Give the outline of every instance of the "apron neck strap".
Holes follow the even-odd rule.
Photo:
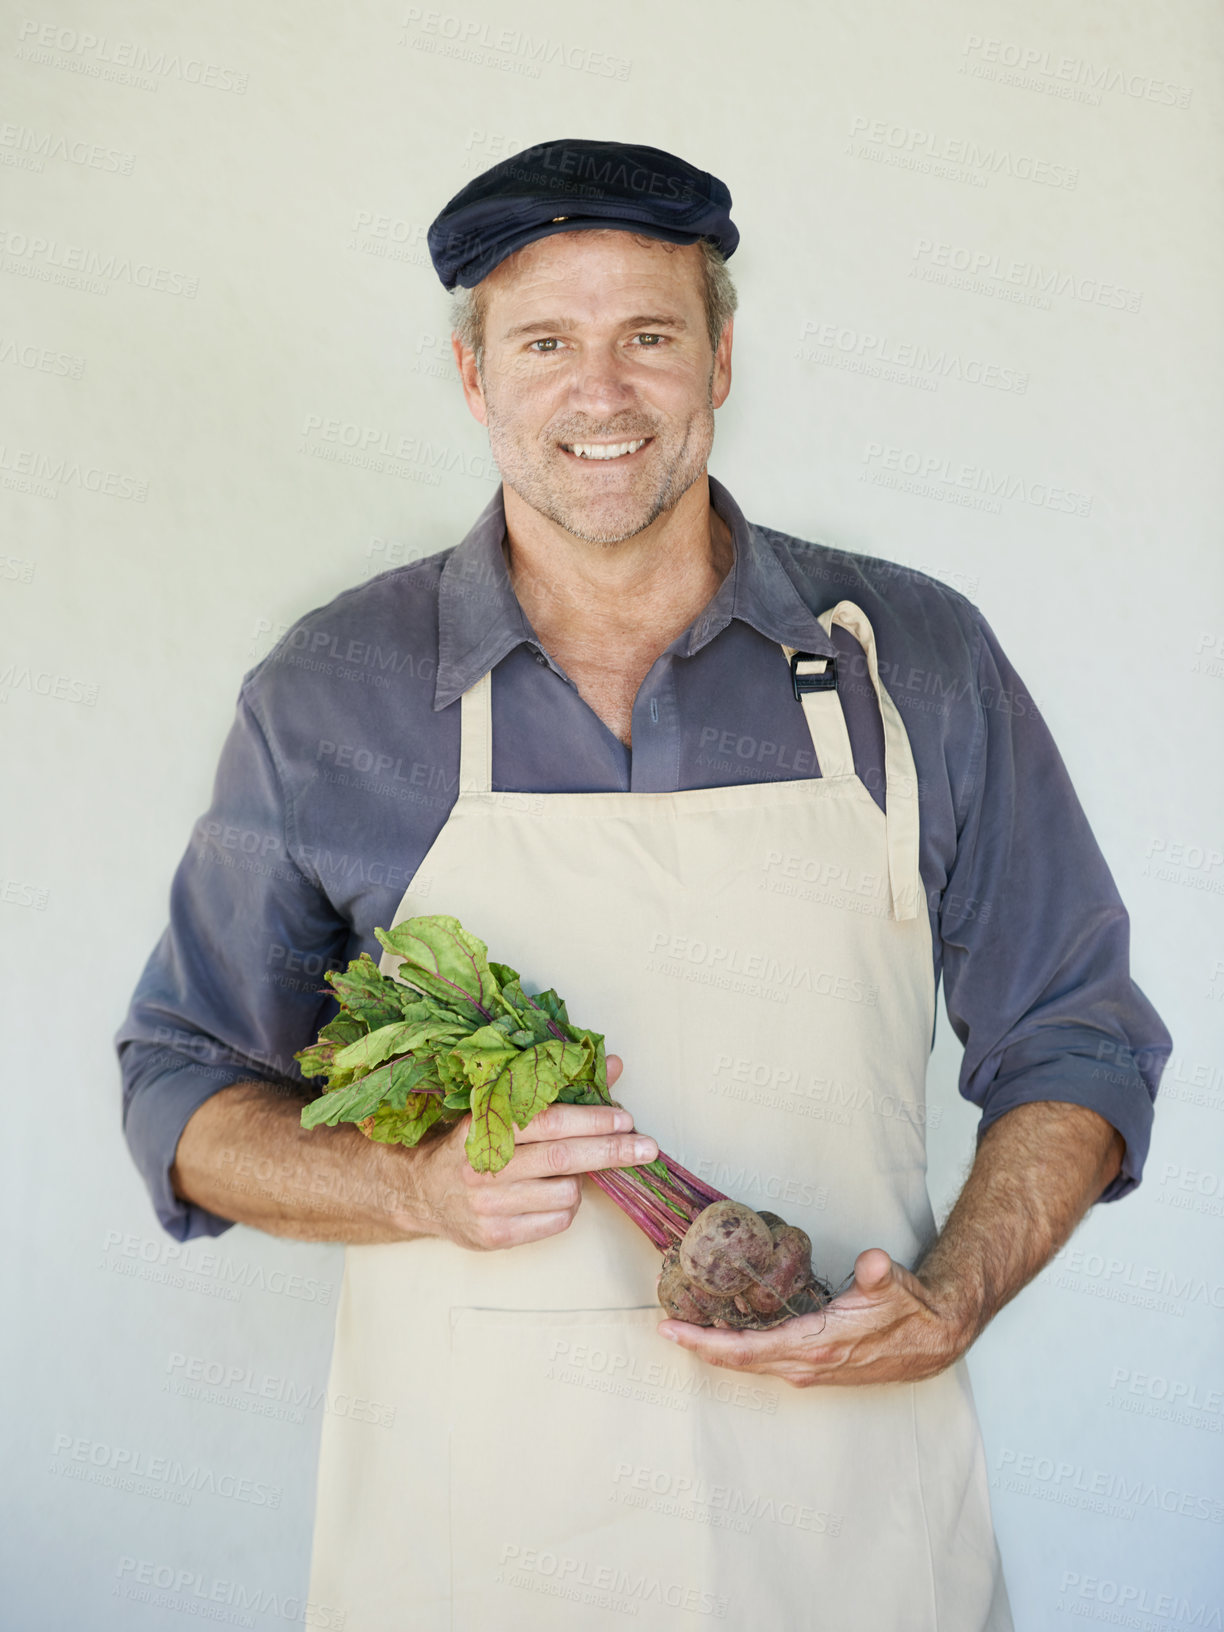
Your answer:
[[[831,661],[823,657],[804,658],[802,672],[795,668],[796,649],[783,645],[782,650],[791,667],[797,694],[801,702],[822,778],[828,779],[854,776],[853,755]],[[802,684],[806,679],[815,689],[808,689]],[[828,634],[828,627],[823,617],[819,620]]]
[[[461,694],[459,793],[464,794],[487,794],[491,792],[492,727],[491,714],[491,670]]]
[[[880,680],[874,633],[865,613],[854,603],[844,599],[818,617],[827,635],[835,623],[849,632],[862,648],[883,724],[887,844],[892,915],[897,920],[916,918],[922,893],[919,857],[918,785],[910,743],[896,705]],[[800,690],[801,700],[822,778],[854,775],[853,759],[844,716],[835,685],[826,689]],[[781,646],[789,665],[796,649]]]

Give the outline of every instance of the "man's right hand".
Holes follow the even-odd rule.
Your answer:
[[[170,1176],[175,1193],[221,1217],[281,1236],[365,1246],[440,1236],[472,1250],[494,1250],[558,1233],[570,1226],[580,1202],[582,1173],[643,1163],[658,1153],[653,1140],[639,1153],[631,1113],[614,1106],[553,1105],[516,1133],[516,1151],[501,1173],[481,1175],[472,1171],[463,1148],[470,1117],[409,1148],[370,1141],[356,1126],[301,1128],[301,1095],[252,1079],[220,1089],[193,1111],[180,1138]],[[617,1081],[622,1061],[608,1055],[608,1082]]]
[[[471,1250],[486,1251],[515,1246],[559,1233],[572,1223],[581,1199],[581,1174],[602,1169],[638,1165],[653,1160],[659,1151],[653,1139],[632,1132],[633,1118],[627,1110],[610,1106],[583,1106],[554,1103],[515,1133],[516,1151],[507,1165],[495,1175],[473,1171],[463,1149],[471,1119],[467,1116],[433,1144],[420,1148],[425,1163],[417,1179],[417,1208],[429,1211],[435,1233]],[[618,1056],[608,1055],[608,1081],[614,1084],[623,1065]]]

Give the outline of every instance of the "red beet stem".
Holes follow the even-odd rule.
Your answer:
[[[606,1172],[592,1172],[588,1175],[594,1184],[608,1195],[615,1205],[643,1231],[660,1252],[664,1252],[671,1241],[665,1228],[636,1205],[635,1201],[613,1183]]]
[[[670,1173],[699,1196],[706,1198],[704,1205],[729,1198],[723,1193],[692,1174],[673,1158],[663,1154],[662,1158]]]
[[[615,1169],[589,1173],[589,1177],[648,1237],[661,1252],[682,1239],[696,1216],[714,1202],[729,1198],[693,1175],[669,1157],[661,1153],[660,1158],[669,1173],[666,1182],[640,1168]]]

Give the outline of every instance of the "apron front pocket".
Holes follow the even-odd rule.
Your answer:
[[[644,1308],[546,1311],[451,1309],[449,1497],[454,1632],[566,1632],[623,1628],[629,1616],[650,1627],[705,1627],[728,1614],[709,1587],[716,1532],[703,1522],[663,1525],[641,1489],[654,1471],[692,1466],[696,1423],[691,1358],[656,1335],[664,1311],[653,1305]]]
[[[923,1632],[933,1627],[930,1552],[918,1478],[912,1387],[796,1390],[776,1379],[709,1366],[656,1334],[662,1310],[651,1307],[583,1310],[450,1309],[449,1514],[453,1632],[604,1632],[634,1619],[652,1632],[684,1632],[718,1623],[739,1632],[863,1625],[875,1632]]]

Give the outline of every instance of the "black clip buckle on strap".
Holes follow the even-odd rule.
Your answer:
[[[802,693],[837,689],[837,656],[795,651],[790,660],[790,668],[793,693],[797,701],[802,701]],[[822,657],[826,666],[823,672],[800,675],[798,668],[799,663],[819,661]]]

